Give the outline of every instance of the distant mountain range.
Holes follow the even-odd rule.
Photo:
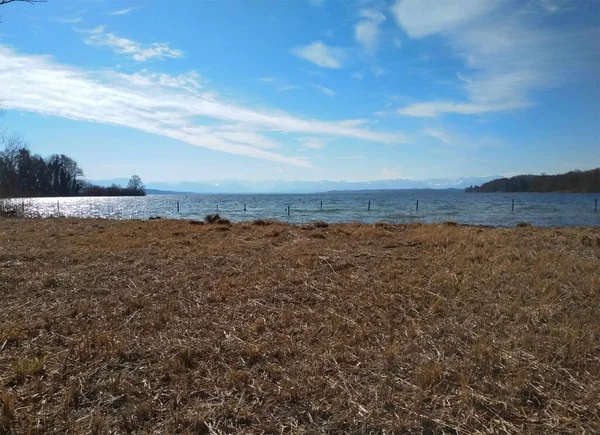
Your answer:
[[[232,180],[197,182],[146,182],[147,193],[198,193],[221,194],[266,193],[312,193],[334,191],[341,191],[403,189],[464,189],[468,187],[480,184],[501,177],[497,175],[485,177],[470,177],[453,179],[443,178],[435,178],[423,180],[400,179],[386,180],[379,180],[367,182],[325,181],[281,181],[277,180],[269,181],[248,181]],[[126,186],[128,181],[127,177],[108,180],[88,180],[92,183],[102,186],[108,186],[115,184]]]

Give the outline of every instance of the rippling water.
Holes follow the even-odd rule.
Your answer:
[[[526,222],[540,226],[569,226],[600,225],[600,212],[594,210],[598,194],[535,194],[531,193],[501,194],[465,193],[457,191],[409,191],[388,191],[328,193],[317,194],[211,195],[149,195],[145,197],[85,197],[18,199],[13,201],[24,205],[28,215],[46,217],[52,216],[85,217],[121,219],[147,219],[151,216],[180,219],[201,219],[207,214],[216,212],[233,221],[241,221],[257,219],[273,219],[295,223],[304,223],[320,220],[330,222],[431,222],[455,221],[461,223],[500,226],[512,226],[519,222]],[[511,206],[514,198],[514,212]]]

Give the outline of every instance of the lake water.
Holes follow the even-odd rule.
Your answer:
[[[363,222],[370,223],[381,221],[398,223],[455,221],[459,223],[501,226],[513,226],[520,222],[527,222],[539,226],[600,226],[600,212],[594,210],[599,194],[568,194],[500,193],[490,194],[453,191],[407,190],[400,191],[345,192],[337,193],[305,194],[185,195],[149,195],[145,197],[92,197],[44,198],[13,200],[19,204],[23,202],[30,215],[45,217],[60,215],[71,217],[87,217],[121,219],[147,219],[151,216],[179,219],[203,219],[206,214],[218,212],[221,216],[234,221],[244,221],[256,219],[272,219],[295,223],[305,223],[320,220],[332,223],[345,222]]]

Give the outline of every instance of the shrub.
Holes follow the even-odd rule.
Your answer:
[[[219,214],[207,214],[204,219],[205,223],[209,224],[213,224],[220,220],[221,218]]]

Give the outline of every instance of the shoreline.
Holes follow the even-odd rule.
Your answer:
[[[395,227],[410,226],[442,226],[489,229],[505,229],[522,228],[526,227],[544,229],[600,229],[600,225],[537,225],[526,222],[519,222],[512,226],[465,223],[454,221],[430,222],[421,222],[417,221],[407,222],[380,221],[372,222],[355,221],[345,222],[329,222],[321,220],[313,220],[302,223],[273,219],[258,219],[235,221],[230,221],[224,214],[223,218],[229,222],[227,225],[255,225],[256,222],[266,222],[270,225],[275,225],[290,226],[302,228],[317,224],[318,225],[325,224],[328,226],[391,226]],[[109,217],[78,217],[61,215],[55,216],[24,216],[17,213],[0,213],[0,221],[8,219],[39,220],[61,220],[115,222],[147,222],[151,221],[170,222],[182,222],[192,223],[196,225],[211,225],[200,219],[180,218],[176,218],[157,216],[151,216],[145,219],[133,218],[129,219],[123,218],[122,219]]]

